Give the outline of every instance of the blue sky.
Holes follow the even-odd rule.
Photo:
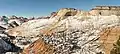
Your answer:
[[[51,12],[59,10],[61,8],[75,8],[85,10],[89,10],[93,7],[97,5],[120,5],[120,0],[0,0],[0,16],[5,15],[9,16],[13,15],[20,16],[29,17],[34,16],[38,17],[36,16],[45,16],[50,15]]]

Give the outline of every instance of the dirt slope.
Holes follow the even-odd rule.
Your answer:
[[[103,30],[100,34],[100,39],[101,43],[103,46],[106,54],[114,54],[112,52],[113,47],[114,49],[114,43],[115,45],[120,36],[120,26],[115,26],[117,27],[110,27]],[[116,50],[116,52],[117,52],[117,51]],[[112,53],[110,53],[110,52],[111,52]]]

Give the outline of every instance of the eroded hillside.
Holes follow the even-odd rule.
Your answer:
[[[11,40],[11,42],[22,49],[23,50],[19,53],[26,54],[117,54],[117,53],[119,54],[119,35],[120,17],[115,15],[106,16],[98,15],[93,15],[89,12],[84,11],[75,9],[73,8],[64,8],[62,9],[61,9],[57,12],[53,13],[49,19],[43,19],[31,20],[27,22],[23,23],[21,23],[23,24],[18,26],[14,28],[12,28],[7,30],[7,35],[8,33],[9,37],[13,37],[15,38]]]

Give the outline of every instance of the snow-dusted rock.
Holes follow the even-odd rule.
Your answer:
[[[101,45],[98,39],[100,38],[99,33],[102,29],[113,26],[119,26],[120,22],[119,17],[117,16],[87,16],[83,18],[83,16],[79,17],[74,16],[64,17],[62,18],[58,16],[53,17],[55,18],[46,19],[32,20],[22,24],[22,25],[19,26],[15,28],[9,30],[8,33],[10,35],[18,37],[18,36],[22,37],[19,42],[15,44],[19,45],[18,43],[23,42],[31,41],[31,40],[33,39],[29,37],[37,37],[42,38],[44,42],[54,46],[55,50],[55,52],[53,53],[60,54],[91,54],[104,53],[103,48],[99,48],[101,47]],[[48,33],[50,34],[47,35],[43,35],[47,33]],[[33,42],[29,42],[31,43]],[[41,32],[42,31],[44,32]],[[25,38],[26,37],[28,38]]]

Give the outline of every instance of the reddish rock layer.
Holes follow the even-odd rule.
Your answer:
[[[41,40],[43,39],[39,39],[33,43],[25,49],[24,49],[22,54],[53,54],[53,47],[52,46],[47,44],[43,41]]]

